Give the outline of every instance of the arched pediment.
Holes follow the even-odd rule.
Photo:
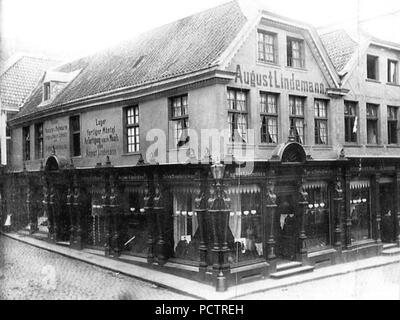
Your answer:
[[[68,164],[68,161],[64,158],[60,158],[55,155],[52,155],[48,157],[45,163],[45,171],[55,171],[62,170],[66,168]]]
[[[280,145],[276,150],[272,158],[280,161],[283,163],[302,163],[306,161],[307,157],[306,153],[302,145],[296,142],[288,142],[288,143]]]

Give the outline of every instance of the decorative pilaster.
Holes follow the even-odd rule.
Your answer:
[[[50,187],[49,202],[49,215],[48,219],[49,233],[50,240],[55,241],[57,241],[57,233],[56,212],[56,199],[55,189],[53,185],[51,183]]]
[[[28,177],[26,180],[27,184],[26,201],[26,210],[28,219],[29,233],[29,234],[33,234],[35,231],[35,225],[33,221],[32,207],[31,204],[32,193],[31,192],[30,180]]]
[[[113,234],[111,239],[113,256],[118,258],[122,250],[120,244],[120,236],[119,229],[120,217],[118,195],[118,189],[116,180],[117,180],[115,175],[110,175],[110,213],[112,218],[113,226]]]
[[[275,218],[277,207],[276,201],[277,197],[275,193],[275,186],[274,181],[270,180],[267,185],[266,206],[266,214],[267,218],[270,222],[270,227],[268,239],[266,244],[267,252],[267,259],[270,265],[270,272],[276,272],[276,254],[275,250],[276,245],[275,234]]]
[[[351,230],[352,224],[350,210],[351,193],[351,189],[350,185],[351,177],[350,173],[346,173],[345,176],[345,248],[348,249],[351,245],[352,244],[351,237]]]
[[[147,242],[148,246],[147,261],[149,263],[154,263],[155,253],[154,247],[155,245],[155,220],[153,206],[153,198],[152,181],[149,180],[149,176],[147,176],[147,180],[146,185],[144,191],[144,208],[146,215],[148,234],[148,238]]]
[[[395,225],[394,231],[395,241],[398,247],[400,247],[400,166],[397,166],[396,169],[394,180],[394,227]]]
[[[161,186],[158,176],[155,176],[155,183],[153,203],[153,209],[157,224],[158,233],[157,248],[157,260],[159,265],[164,265],[168,257],[167,257],[165,237],[165,227],[166,223],[165,214],[165,206],[164,193]]]
[[[307,238],[305,230],[305,222],[306,214],[308,207],[308,194],[305,189],[303,183],[304,183],[303,178],[299,185],[299,200],[298,204],[299,204],[300,217],[299,236],[298,241],[299,239],[298,252],[298,258],[302,260],[300,261],[306,262],[307,260],[307,244],[306,242]]]
[[[73,215],[75,219],[75,226],[73,230],[74,230],[73,245],[75,249],[79,249],[79,250],[83,249],[82,240],[82,206],[83,204],[82,197],[78,183],[77,175],[75,174],[73,178],[73,186],[74,190],[72,208]]]
[[[67,192],[66,201],[67,211],[70,218],[70,238],[69,236],[70,247],[74,246],[73,245],[74,240],[75,228],[74,226],[75,222],[73,208],[73,192],[71,186],[69,186]]]
[[[195,211],[197,215],[199,226],[200,235],[199,254],[200,259],[199,266],[199,271],[201,280],[205,280],[206,269],[208,265],[207,260],[208,238],[205,232],[209,229],[207,222],[207,196],[206,198],[207,190],[207,180],[206,182],[207,175],[200,172],[199,177],[200,175],[199,192],[195,200]]]
[[[227,238],[229,223],[230,201],[224,190],[223,182],[225,167],[225,165],[218,163],[211,166],[211,170],[215,181],[208,202],[209,208],[209,212],[211,219],[213,234],[213,246],[212,250],[213,254],[213,272],[216,277],[216,289],[219,293],[227,290],[227,275],[229,272],[230,266],[228,260],[228,255],[229,251]]]
[[[341,183],[340,176],[337,176],[335,183],[334,190],[334,199],[333,197],[334,205],[334,215],[335,213],[334,220],[335,227],[334,232],[334,246],[336,250],[341,250],[342,243],[341,240],[341,235],[342,237],[341,230],[341,218],[342,214],[343,194],[342,185]]]
[[[102,196],[102,200],[103,204],[102,204],[105,226],[104,252],[106,256],[110,256],[111,254],[111,236],[112,238],[111,229],[111,220],[110,199],[110,177],[108,172],[104,172],[104,192]]]
[[[376,241],[377,245],[382,243],[381,236],[381,220],[380,199],[380,182],[379,184],[380,178],[380,173],[375,173],[372,183],[373,201],[372,206],[373,210],[374,224],[374,237]]]

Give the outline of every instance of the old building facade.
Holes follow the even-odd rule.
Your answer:
[[[281,277],[288,261],[294,261],[301,271],[378,254],[390,246],[399,246],[400,150],[398,125],[400,101],[399,71],[400,45],[388,43],[366,36],[362,43],[356,43],[339,32],[319,36],[314,27],[260,10],[245,10],[234,1],[149,32],[133,42],[100,54],[67,64],[55,70],[47,72],[18,115],[8,123],[12,129],[12,160],[1,184],[3,218],[13,212],[14,228],[27,230],[30,234],[79,249],[104,250],[104,254],[139,263],[157,264],[163,271],[196,277],[200,280],[216,284],[217,290],[225,290],[228,284],[259,276]]]

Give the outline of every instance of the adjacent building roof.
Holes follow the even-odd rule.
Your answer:
[[[55,66],[59,62],[42,57],[38,57],[27,55],[19,55],[12,58],[12,61],[7,61],[0,75],[0,98],[2,107],[5,108],[17,111],[32,92],[32,91],[37,85],[43,75],[44,71]]]
[[[47,109],[76,100],[102,93],[106,93],[114,90],[139,86],[212,68],[218,64],[217,59],[222,54],[235,38],[247,21],[237,2],[233,1],[168,24],[147,32],[121,44],[94,55],[60,67],[57,71],[68,72],[81,70],[78,76],[55,98],[53,102],[43,108]],[[36,111],[41,101],[42,87],[38,86],[17,117],[21,117]]]
[[[358,45],[348,34],[345,30],[341,29],[324,34],[320,35],[320,37],[333,64],[337,72],[341,72],[350,60],[356,51]]]

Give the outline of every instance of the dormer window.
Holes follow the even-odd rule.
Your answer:
[[[50,99],[51,97],[51,91],[50,82],[46,82],[45,84],[44,82],[43,93],[43,101],[46,101]]]

